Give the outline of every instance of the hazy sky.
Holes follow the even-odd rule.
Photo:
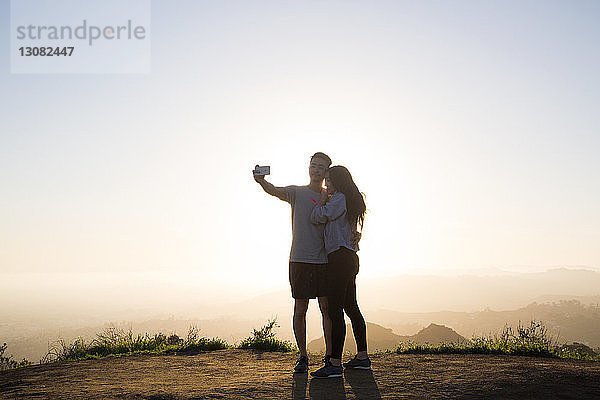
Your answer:
[[[208,291],[222,286],[287,287],[287,264],[291,239],[290,206],[264,194],[249,172],[256,163],[271,165],[273,184],[307,184],[309,156],[316,151],[328,152],[336,164],[347,165],[366,196],[368,211],[361,249],[361,275],[367,277],[456,268],[575,265],[600,266],[600,24],[600,1],[285,1],[152,1],[152,73],[144,75],[18,75],[10,73],[9,43],[9,1],[0,1],[0,258],[1,272],[93,272],[105,274],[167,272],[176,277],[204,280]]]

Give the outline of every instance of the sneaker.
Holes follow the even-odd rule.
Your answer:
[[[344,368],[349,369],[355,369],[370,370],[371,368],[371,362],[369,358],[363,359],[359,359],[355,357],[347,363],[343,363]]]
[[[308,370],[308,358],[305,356],[301,356],[297,361],[295,366],[294,369],[294,373],[306,373]]]
[[[342,366],[333,366],[328,360],[324,366],[314,372],[311,372],[311,376],[315,378],[328,378],[343,377],[343,371]]]

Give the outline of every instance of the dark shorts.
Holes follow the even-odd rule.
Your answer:
[[[326,291],[327,287],[326,264],[311,264],[307,263],[289,262],[289,278],[293,299],[312,299],[326,296]]]

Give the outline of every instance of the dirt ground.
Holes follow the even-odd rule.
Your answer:
[[[305,374],[291,374],[296,354],[266,353],[238,350],[223,350],[193,356],[161,355],[143,355],[32,366],[0,373],[0,398],[13,399],[286,399],[327,399],[480,398],[518,399],[527,398],[549,399],[554,398],[575,399],[600,398],[600,363],[596,362],[503,356],[473,355],[412,355],[378,354],[372,356],[373,371],[346,371],[343,378],[313,379]],[[314,370],[320,366],[321,355],[313,355],[309,369]]]

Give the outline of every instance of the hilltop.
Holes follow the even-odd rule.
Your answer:
[[[283,399],[344,399],[453,398],[591,398],[600,393],[600,362],[510,356],[466,355],[418,355],[376,354],[372,356],[374,371],[347,371],[340,379],[316,380],[301,374],[293,375],[289,373],[297,355],[290,353],[269,353],[240,350],[222,350],[190,356],[172,355],[140,355],[39,365],[0,372],[0,398],[121,399]],[[319,367],[321,355],[312,355],[310,359],[311,371]]]
[[[417,344],[423,344],[428,343],[432,345],[437,345],[441,343],[461,343],[466,339],[450,328],[441,325],[431,324],[414,335],[398,335],[393,333],[392,329],[386,328],[375,323],[367,322],[367,345],[370,351],[383,350],[390,350],[396,348],[401,342],[411,342]],[[352,331],[351,324],[346,325],[346,336],[344,350],[352,353],[356,352],[356,343]],[[322,335],[321,337],[308,343],[307,347],[310,352],[324,352],[324,339]]]

